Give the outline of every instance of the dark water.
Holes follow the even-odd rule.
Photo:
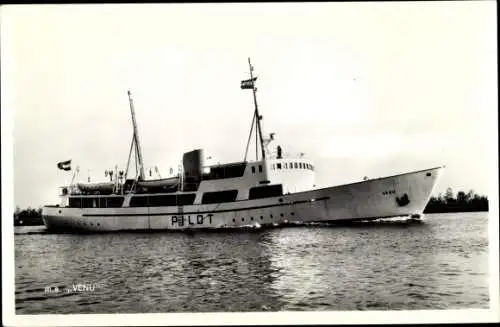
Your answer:
[[[15,227],[16,314],[49,313],[125,313],[306,310],[369,310],[489,308],[487,213],[450,214],[428,215],[425,223],[381,222],[344,227],[321,226],[291,227],[238,232],[197,232],[191,235],[177,232],[142,233],[117,233],[86,235],[56,234],[46,233],[43,227]],[[53,287],[46,293],[45,287]]]

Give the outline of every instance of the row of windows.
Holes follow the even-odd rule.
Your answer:
[[[69,197],[69,207],[78,208],[113,208],[122,207],[124,201],[124,197]]]
[[[291,162],[289,163],[285,162],[285,163],[282,164],[282,163],[273,164],[272,166],[272,170],[279,169],[306,169],[314,171],[314,166],[310,164],[301,162],[299,163],[295,162]]]
[[[139,196],[132,196],[130,203],[130,207],[180,206],[193,205],[196,197],[196,193],[190,193],[186,194],[159,195]],[[69,207],[88,208],[101,208],[122,207],[124,199],[124,197],[73,197],[69,199]],[[236,201],[238,190],[224,190],[226,191],[210,192],[204,193],[202,197],[202,204],[207,204],[231,202]],[[249,190],[249,199],[256,199],[280,196],[283,195],[282,184],[278,185],[270,185],[254,187]]]
[[[130,207],[145,207],[149,206],[153,207],[158,206],[176,206],[193,205],[196,195],[195,193],[190,193],[186,194],[163,195],[139,196],[132,196],[130,203]]]
[[[395,194],[395,190],[388,190],[390,191],[385,191],[381,193],[384,195]]]

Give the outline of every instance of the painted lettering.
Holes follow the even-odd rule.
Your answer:
[[[204,215],[197,215],[197,224],[203,224],[204,217],[202,216]]]
[[[201,225],[205,223],[206,219],[208,219],[209,223],[212,224],[212,220],[213,214],[209,214],[205,216],[201,214],[197,214],[199,215],[196,215],[196,222],[194,216],[192,221],[191,218],[191,214],[186,217],[182,215],[178,216],[176,215],[172,215],[171,218],[171,224],[172,226],[176,225],[180,227],[184,225],[185,221],[188,225],[194,225],[196,224]]]

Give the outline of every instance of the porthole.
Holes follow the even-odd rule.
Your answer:
[[[244,218],[242,218],[242,221],[244,221]]]
[[[291,212],[291,215],[294,216],[294,212]]]
[[[271,213],[270,218],[273,218],[273,215]]]
[[[251,218],[252,222],[254,219],[252,216]]]
[[[100,226],[100,223],[97,223],[97,226]]]
[[[232,221],[235,222],[235,219],[233,217]]]
[[[281,198],[280,197],[279,202],[283,202],[283,199]]]
[[[261,221],[263,218],[263,216],[260,216]]]
[[[60,215],[62,212],[61,210],[58,211]]]
[[[282,217],[285,215],[282,213],[279,215]]]
[[[432,175],[429,171],[426,175],[427,176],[431,176]]]

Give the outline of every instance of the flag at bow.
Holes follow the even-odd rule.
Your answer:
[[[241,89],[252,89],[254,88],[254,84],[257,78],[258,77],[255,77],[250,79],[241,81]]]
[[[59,169],[67,171],[71,170],[71,160],[66,160],[68,161],[59,162],[57,165],[57,166]]]

